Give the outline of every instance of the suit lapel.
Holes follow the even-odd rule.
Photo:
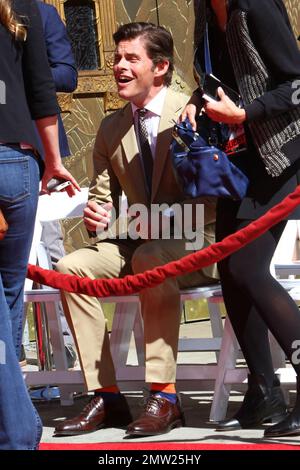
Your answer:
[[[159,126],[153,172],[152,187],[151,202],[155,197],[157,192],[162,178],[163,172],[168,156],[172,130],[177,114],[184,105],[179,103],[177,96],[172,90],[168,89]],[[120,123],[120,130],[121,140],[124,151],[128,171],[128,175],[135,190],[141,203],[145,203],[149,202],[149,196],[146,190],[146,185],[138,148],[133,121],[131,106],[129,104],[124,109],[122,119]]]
[[[155,158],[154,162],[152,186],[152,195],[151,200],[154,200],[160,184],[166,162],[168,156],[172,130],[176,116],[178,112],[181,108],[178,104],[178,100],[176,100],[176,95],[171,91],[173,90],[168,89],[166,96],[162,114],[160,121],[157,140]]]

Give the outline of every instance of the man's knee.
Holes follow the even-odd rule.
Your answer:
[[[76,263],[75,261],[71,253],[71,255],[67,255],[60,259],[56,264],[56,271],[57,271],[64,274],[75,273],[78,268],[78,262]]]
[[[132,265],[132,269],[134,273],[141,272],[151,268],[162,264],[162,250],[158,243],[148,242],[138,247],[133,254],[131,263]]]

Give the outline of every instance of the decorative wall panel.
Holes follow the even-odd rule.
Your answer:
[[[92,167],[91,156],[96,133],[102,118],[109,112],[121,106],[122,102],[118,99],[112,73],[112,65],[114,46],[112,36],[118,25],[133,21],[150,21],[163,26],[170,30],[174,39],[176,72],[171,86],[189,95],[195,86],[192,72],[194,27],[194,9],[198,0],[49,0],[46,2],[55,5],[62,18],[67,24],[80,71],[79,76],[78,88],[73,95],[62,94],[58,97],[63,112],[62,116],[69,140],[72,155],[64,161],[66,165],[78,180],[82,186],[88,185],[92,174]],[[71,250],[81,245],[86,238],[85,232],[79,222],[69,226],[69,222],[65,226],[67,234],[68,249]],[[292,24],[296,35],[300,35],[300,11],[299,0],[285,0],[290,15]],[[86,53],[86,41],[89,45]],[[79,19],[76,24],[77,15]]]
[[[172,87],[189,94],[195,86],[192,73],[193,51],[194,17],[194,11],[193,0],[122,0],[115,0],[117,24],[123,24],[132,21],[149,21],[165,27],[172,33],[174,41],[175,63],[176,71],[174,78]]]
[[[92,150],[99,125],[107,110],[115,109],[121,105],[115,98],[116,90],[113,77],[112,62],[114,47],[112,35],[116,28],[115,0],[48,0],[47,3],[53,4],[57,9],[66,26],[72,45],[73,51],[79,72],[78,86],[73,94],[58,93],[59,102],[62,112],[62,117],[71,150],[71,156],[64,159],[64,164],[77,179],[81,186],[88,186],[92,175]],[[83,241],[87,242],[86,230],[82,227],[82,221],[67,221],[63,223],[67,242],[67,250],[71,251],[75,248],[82,246]]]

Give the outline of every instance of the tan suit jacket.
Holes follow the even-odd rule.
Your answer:
[[[134,127],[132,109],[130,103],[123,108],[106,117],[102,122],[97,135],[93,154],[94,164],[94,177],[90,187],[89,198],[100,204],[112,202],[117,211],[120,196],[123,190],[127,197],[129,205],[139,203],[147,206],[151,203],[171,205],[175,203],[205,204],[204,215],[206,245],[214,242],[215,201],[208,198],[186,199],[175,179],[170,156],[170,145],[172,138],[172,129],[174,124],[188,100],[187,96],[172,90],[168,88],[159,126],[153,172],[151,197],[148,195]],[[209,267],[206,273],[212,275],[212,271]]]

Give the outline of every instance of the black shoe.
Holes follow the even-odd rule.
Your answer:
[[[297,376],[297,396],[295,405],[292,411],[281,421],[273,426],[271,426],[265,430],[264,437],[268,438],[286,436],[291,436],[300,435],[300,380]]]
[[[241,407],[237,413],[230,419],[219,422],[216,428],[216,431],[227,431],[254,427],[266,422],[279,422],[287,413],[287,409],[283,394],[280,387],[280,383],[277,377],[274,380],[272,388],[267,387],[265,379],[263,375],[255,375],[253,374],[248,376],[248,389],[246,393]]]

